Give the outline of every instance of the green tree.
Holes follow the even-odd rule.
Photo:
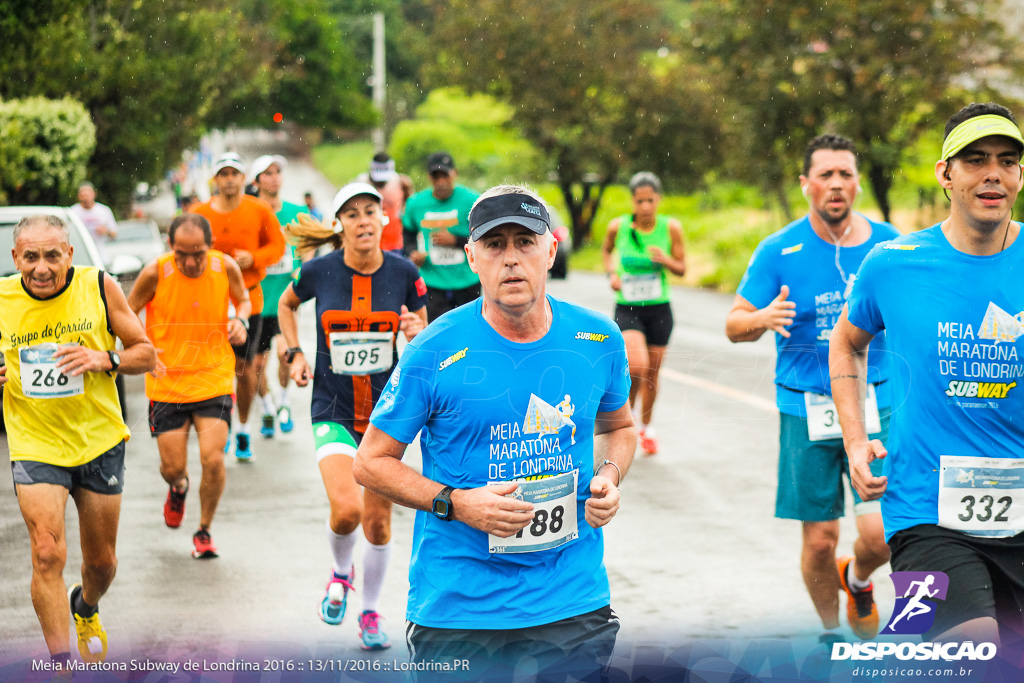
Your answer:
[[[371,63],[358,61],[344,32],[347,21],[332,9],[330,0],[247,0],[242,6],[244,16],[252,27],[259,54],[269,56],[263,68],[268,77],[269,87],[256,93],[247,101],[235,101],[226,122],[232,125],[269,127],[274,113],[281,112],[285,119],[301,126],[321,128],[366,128],[377,119],[366,93],[365,81],[372,71]]]
[[[228,0],[140,2],[136,0],[64,0],[53,4],[62,10],[50,11],[51,3],[0,2],[0,27],[21,28],[14,48],[0,40],[0,53],[9,57],[0,63],[0,98],[40,96],[55,98],[70,96],[84,103],[95,124],[97,143],[88,171],[104,201],[124,211],[130,204],[132,191],[138,180],[157,181],[209,127],[248,124],[271,125],[275,112],[281,112],[291,121],[314,127],[367,126],[374,116],[359,86],[360,75],[349,50],[339,40],[336,20],[327,9],[328,0],[274,0],[241,6]],[[30,3],[44,19],[23,19],[18,8]]]
[[[89,177],[97,186],[104,201],[124,210],[130,205],[132,189],[139,180],[154,180],[179,159],[182,151],[195,143],[212,117],[229,103],[268,86],[259,61],[251,59],[245,47],[255,39],[238,11],[227,2],[213,1],[198,7],[187,0],[167,0],[161,3],[135,2],[128,0],[77,0],[75,10],[40,28],[34,35],[27,63],[0,65],[0,92],[4,97],[36,95],[51,97],[71,96],[85,104],[96,127],[96,148],[89,165]]]
[[[682,64],[658,63],[657,50],[664,45],[667,25],[659,5],[641,0],[550,0],[543,2],[488,0],[437,1],[432,44],[437,59],[428,72],[427,82],[463,85],[467,90],[486,92],[513,105],[512,123],[544,156],[561,189],[572,220],[577,245],[587,239],[605,188],[623,173],[645,167],[655,168],[681,184],[697,184],[707,169],[718,130],[703,91],[706,85]]]
[[[417,109],[415,118],[401,122],[395,129],[389,149],[398,167],[410,175],[417,188],[430,185],[425,163],[429,155],[440,150],[448,151],[457,163],[461,181],[473,185],[480,190],[511,178],[535,177],[540,173],[538,154],[531,144],[513,131],[504,127],[514,114],[511,106],[482,93],[468,96],[458,88],[436,88]]]
[[[793,178],[807,141],[828,129],[851,137],[860,147],[863,168],[875,198],[887,220],[890,214],[889,190],[904,155],[924,130],[938,124],[966,102],[953,99],[953,83],[969,78],[974,92],[986,92],[994,78],[1020,66],[1020,56],[986,4],[930,0],[858,0],[846,3],[823,3],[806,0],[695,0],[692,24],[683,37],[694,54],[692,60],[703,62],[716,77],[735,114],[732,132],[740,142],[736,166],[744,169],[748,177],[760,177],[790,216],[784,188]]]
[[[427,6],[427,0],[328,0],[331,13],[339,17],[339,36],[350,47],[358,64],[364,65],[366,78],[372,74],[373,25],[372,14],[379,11],[384,15],[385,29],[386,97],[384,119],[385,131],[389,138],[401,121],[411,118],[425,95],[420,78],[422,65],[433,57],[427,35],[432,31],[433,16]],[[370,90],[368,83],[364,90],[369,96]]]

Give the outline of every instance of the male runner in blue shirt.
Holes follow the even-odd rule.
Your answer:
[[[950,216],[935,226],[876,247],[866,259],[831,341],[831,377],[854,485],[865,500],[879,499],[894,571],[943,572],[949,577],[946,598],[936,602],[933,626],[924,634],[927,639],[1000,643],[1000,626],[1024,636],[1024,386],[1024,242],[1020,241],[1021,224],[1012,220],[1012,207],[1022,185],[1021,157],[1024,139],[1010,111],[998,104],[970,104],[949,118],[941,157],[934,174],[951,201]],[[892,416],[892,431],[887,445],[868,438],[862,416],[865,350],[883,330],[893,356],[892,393],[904,400]],[[884,457],[882,477],[870,468]]]
[[[483,296],[434,320],[408,347],[375,409],[355,460],[356,481],[392,501],[417,509],[410,572],[407,636],[414,663],[470,659],[470,677],[506,676],[524,657],[536,658],[540,676],[593,676],[608,664],[619,622],[611,608],[601,527],[612,519],[619,507],[618,487],[632,460],[637,438],[628,404],[629,376],[623,336],[608,317],[545,295],[546,276],[556,251],[545,204],[533,193],[518,186],[498,186],[482,195],[469,214],[470,237],[465,253],[482,286]],[[418,434],[423,458],[422,475],[400,461],[406,449]],[[444,681],[459,677],[459,672],[445,672]]]
[[[811,141],[806,150],[801,185],[811,207],[809,214],[763,240],[752,256],[727,320],[726,332],[732,342],[757,341],[767,330],[775,331],[778,356],[776,367],[777,403],[780,413],[780,448],[776,516],[803,522],[801,565],[804,582],[826,631],[821,637],[822,643],[839,639],[839,591],[847,592],[847,618],[856,635],[867,640],[878,632],[878,616],[869,575],[888,560],[878,503],[865,503],[853,495],[859,536],[854,545],[854,556],[836,558],[840,519],[845,511],[843,478],[849,474],[828,378],[828,341],[861,262],[875,244],[899,236],[891,224],[874,222],[851,209],[860,189],[856,150],[852,142],[838,135],[822,135]],[[884,440],[891,402],[886,382],[888,370],[883,362],[884,338],[873,343],[868,380],[872,387],[872,432]]]

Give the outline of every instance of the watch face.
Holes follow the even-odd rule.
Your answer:
[[[449,511],[449,506],[447,502],[443,500],[433,500],[433,513],[438,516],[444,518],[448,517]]]

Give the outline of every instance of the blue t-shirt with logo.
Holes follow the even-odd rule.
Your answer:
[[[936,524],[939,520],[940,485],[951,493],[945,515],[980,527],[974,532],[999,528],[999,518],[1011,518],[1024,500],[1009,489],[1024,486],[1021,476],[994,469],[979,461],[973,466],[942,469],[942,456],[1020,460],[1024,452],[1024,326],[1024,239],[1018,238],[1010,247],[992,256],[973,256],[952,248],[938,225],[876,247],[865,260],[848,302],[850,323],[874,335],[884,331],[894,361],[891,365],[893,409],[883,473],[889,478],[881,506],[887,541],[895,532],[923,523]]]
[[[616,325],[606,316],[548,296],[554,318],[546,336],[532,343],[515,343],[499,335],[483,318],[479,299],[438,318],[410,343],[371,416],[372,424],[400,442],[409,443],[419,434],[424,477],[462,490],[510,480],[538,480],[565,473],[578,473],[575,497],[578,537],[557,547],[522,553],[492,553],[487,534],[458,521],[445,522],[425,511],[416,514],[409,578],[408,620],[422,626],[470,629],[505,629],[536,626],[579,615],[610,604],[610,591],[603,559],[603,534],[586,523],[584,513],[594,466],[594,424],[596,413],[616,411],[627,402],[630,383],[624,341]],[[573,497],[571,487],[561,495]]]
[[[800,417],[807,417],[803,391],[832,396],[828,367],[829,336],[839,318],[860,264],[875,245],[900,235],[892,225],[867,219],[871,227],[871,237],[861,245],[840,248],[837,267],[835,246],[820,238],[813,230],[809,217],[805,216],[764,239],[753,253],[737,293],[757,308],[763,308],[779,295],[782,284],[790,288],[788,299],[796,304],[794,321],[788,328],[790,338],[775,333],[777,352],[775,380],[779,412]],[[885,340],[880,336],[870,345],[868,361],[868,381],[877,385],[878,407],[889,407],[891,403],[885,382],[889,373],[884,364]]]

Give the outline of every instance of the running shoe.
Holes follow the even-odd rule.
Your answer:
[[[98,610],[90,617],[82,617],[76,613],[74,607],[75,601],[82,589],[81,584],[75,584],[69,588],[68,596],[71,612],[75,622],[79,652],[83,662],[92,663],[98,663],[104,661],[108,651],[107,635],[102,624]]]
[[[290,408],[287,406],[282,406],[278,411],[277,415],[281,433],[288,433],[292,431],[294,424],[292,420]]]
[[[218,557],[218,552],[212,541],[212,538],[208,530],[201,528],[194,533],[193,538],[194,548],[191,555],[196,559],[210,559]]]
[[[837,559],[837,567],[842,589],[847,593],[847,615],[849,623],[854,633],[863,640],[873,639],[879,633],[879,617],[876,603],[873,598],[873,583],[865,589],[855,591],[850,588],[847,578],[847,571],[854,558],[850,556],[845,556]]]
[[[178,528],[181,526],[184,514],[186,497],[189,486],[189,481],[187,476],[185,490],[180,492],[176,491],[174,486],[170,486],[163,510],[165,523],[170,528]]]
[[[262,436],[265,438],[273,438],[275,430],[274,418],[274,414],[264,414],[262,417],[262,423],[260,431]]]
[[[355,569],[354,564],[347,578],[340,577],[333,570],[327,585],[325,595],[321,603],[319,611],[320,617],[326,624],[337,625],[341,624],[345,614],[347,605],[347,598],[350,590],[354,590],[353,583],[355,579]]]
[[[364,610],[358,618],[358,623],[360,631],[360,637],[362,641],[362,649],[367,650],[382,650],[391,647],[390,639],[381,627],[381,623],[382,618],[377,611],[369,610]]]
[[[639,436],[640,444],[642,452],[646,456],[654,455],[658,453],[658,442],[656,437],[652,434],[641,432]]]
[[[236,459],[241,462],[247,462],[251,460],[252,456],[252,452],[250,446],[250,439],[248,434],[240,433],[236,435],[236,452],[235,450]]]

